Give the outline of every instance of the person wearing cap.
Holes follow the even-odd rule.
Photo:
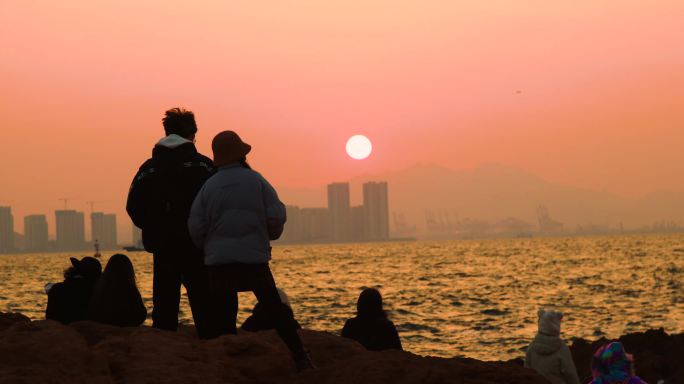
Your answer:
[[[92,257],[85,257],[80,260],[70,257],[71,267],[64,271],[64,281],[59,283],[51,284],[47,284],[45,288],[48,296],[48,300],[46,310],[46,319],[58,321],[64,324],[68,324],[73,322],[87,319],[89,304],[95,288],[102,271],[102,267],[99,261]]]
[[[571,351],[566,344],[560,337],[560,325],[563,314],[559,311],[540,309],[538,312],[538,332],[527,350],[524,364],[525,367],[533,369],[543,376],[553,384],[579,384],[580,382],[572,357]]]
[[[245,158],[251,150],[251,146],[247,144],[233,131],[225,131],[218,134],[212,141],[214,164],[218,169],[217,173],[208,180],[197,195],[192,207],[188,224],[190,234],[196,245],[204,249],[204,262],[207,267],[209,290],[209,337],[236,333],[237,291],[252,291],[268,315],[273,320],[276,331],[291,351],[298,370],[314,367],[304,349],[291,317],[283,308],[269,264],[271,257],[270,241],[280,237],[286,220],[285,206],[279,199],[275,190],[262,175],[251,169]]]
[[[592,358],[591,367],[593,380],[589,384],[647,384],[642,379],[636,376],[634,366],[634,357],[626,352],[621,342],[611,342],[604,345],[598,349]]]
[[[192,203],[197,193],[205,182],[214,172],[212,161],[198,152],[194,144],[197,127],[193,112],[180,108],[167,110],[162,121],[166,135],[153,148],[152,157],[143,163],[134,177],[128,194],[127,211],[134,224],[142,230],[143,245],[147,251],[153,254],[153,302],[152,321],[155,328],[174,331],[178,328],[178,317],[181,292],[181,285],[185,285],[197,332],[203,338],[203,333],[206,292],[202,251],[194,246],[187,229],[187,221]]]

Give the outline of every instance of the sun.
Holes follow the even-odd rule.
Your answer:
[[[372,145],[370,140],[366,136],[362,135],[354,135],[347,140],[346,147],[346,151],[348,155],[352,158],[357,160],[361,160],[367,158],[371,154],[372,150]]]

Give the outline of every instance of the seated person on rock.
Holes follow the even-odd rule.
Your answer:
[[[355,340],[362,344],[366,349],[376,351],[391,349],[395,349],[402,350],[401,342],[395,326],[387,317],[382,304],[382,297],[379,291],[375,289],[369,288],[362,291],[357,302],[357,316],[351,319],[347,320],[341,333],[342,337],[350,338]]]
[[[275,329],[275,324],[273,318],[271,318],[261,303],[258,302],[252,310],[252,314],[247,318],[241,326],[241,329],[246,331],[253,332]],[[280,297],[283,309],[287,313],[293,323],[292,326],[297,329],[301,329],[300,325],[294,317],[294,316],[289,299],[286,294],[282,289],[278,288],[277,290]]]
[[[553,384],[579,384],[580,382],[572,357],[570,350],[560,336],[560,325],[563,314],[557,311],[540,309],[538,313],[538,332],[527,350],[525,361],[525,367],[533,369],[548,380]]]
[[[592,358],[591,366],[593,379],[589,384],[647,384],[635,374],[633,356],[627,353],[620,342],[611,342],[599,348]]]
[[[95,286],[101,274],[102,270],[100,262],[96,259],[92,257],[85,257],[80,260],[72,257],[70,259],[72,266],[64,271],[64,281],[60,283],[48,284],[44,287],[48,296],[48,301],[46,311],[46,319],[55,320],[67,324],[87,318],[88,308]]]
[[[109,260],[92,296],[88,316],[89,320],[119,326],[139,326],[144,322],[147,316],[147,312],[136,284],[134,268],[129,258],[121,254],[115,254]]]

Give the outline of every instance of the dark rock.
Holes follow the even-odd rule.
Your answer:
[[[187,329],[180,332],[167,332],[147,327],[121,328],[89,322],[79,322],[68,326],[52,321],[27,321],[21,318],[0,314],[0,319],[12,319],[13,323],[0,331],[0,382],[24,383],[183,383],[322,383],[326,384],[347,383],[457,383],[474,384],[497,383],[541,384],[548,382],[532,371],[512,363],[498,362],[484,362],[472,359],[424,357],[401,351],[370,352],[354,341],[323,332],[302,330],[302,337],[318,369],[297,374],[289,353],[274,331],[230,335],[207,341],[199,340]]]
[[[663,379],[666,384],[684,384],[684,334],[669,335],[662,329],[624,335],[618,339],[625,347],[626,351],[634,356],[636,374],[650,384],[654,384]],[[590,368],[591,358],[597,349],[606,343],[613,341],[604,338],[591,342],[581,339],[575,339],[570,347],[580,379],[591,375]]]
[[[0,312],[0,331],[4,330],[9,327],[16,323],[21,322],[30,322],[30,319],[26,316],[20,313],[4,313]]]

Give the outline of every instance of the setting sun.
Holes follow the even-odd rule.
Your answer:
[[[189,382],[245,384],[259,382],[406,384],[438,383],[525,384],[684,383],[684,321],[684,27],[684,0],[560,1],[521,0],[327,1],[0,0],[0,92],[2,149],[0,157],[0,382]]]
[[[359,160],[365,159],[371,154],[372,150],[372,145],[370,140],[366,136],[360,135],[354,135],[347,141],[346,146],[346,150],[348,155],[354,159]]]

